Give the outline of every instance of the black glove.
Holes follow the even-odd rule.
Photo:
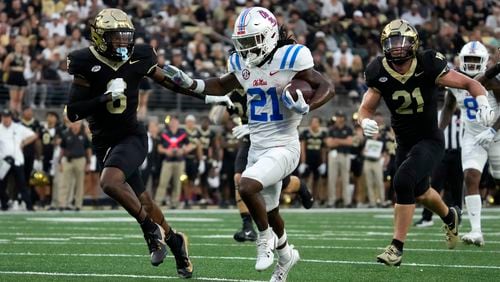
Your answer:
[[[13,157],[11,156],[6,156],[4,159],[4,161],[8,163],[12,166],[14,165],[15,161]]]

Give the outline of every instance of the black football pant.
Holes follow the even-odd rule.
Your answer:
[[[444,189],[443,199],[448,206],[457,206],[462,208],[463,184],[463,174],[461,162],[461,152],[459,148],[455,150],[446,150],[442,161],[441,161],[433,172],[431,182],[431,186],[439,193]],[[429,221],[432,219],[433,212],[424,208],[422,215],[422,219]]]
[[[33,210],[32,202],[29,191],[27,185],[24,170],[24,165],[18,166],[13,165],[7,173],[4,179],[0,180],[0,198],[1,206],[2,210],[7,210],[8,208],[7,204],[9,199],[6,189],[7,189],[7,184],[9,176],[12,174],[14,177],[16,189],[16,194],[15,198],[17,201],[17,193],[21,193],[22,199],[26,204],[26,208],[29,210]]]

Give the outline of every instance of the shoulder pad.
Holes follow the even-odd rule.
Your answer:
[[[85,48],[77,50],[76,50],[69,53],[67,59],[67,65],[68,73],[74,75],[83,75],[82,70],[86,69],[85,66],[89,62],[92,55],[89,48]]]
[[[242,66],[244,66],[243,62],[241,58],[237,52],[233,52],[228,59],[227,66],[228,72],[232,73],[232,72],[236,71],[240,71],[242,70]]]
[[[381,66],[382,66],[381,62],[383,58],[384,57],[379,56],[372,60],[367,66],[365,70],[365,78],[366,82],[369,87],[373,87],[376,82],[378,75],[379,77]]]
[[[279,63],[279,69],[283,70],[287,70],[300,71],[311,68],[314,66],[312,55],[310,51],[306,46],[299,44],[295,44],[291,45],[286,45],[280,48],[280,57],[278,57]]]

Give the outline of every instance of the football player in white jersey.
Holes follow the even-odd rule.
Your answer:
[[[464,179],[467,190],[465,201],[472,231],[462,236],[463,242],[480,246],[484,245],[484,241],[481,229],[481,211],[482,201],[479,192],[479,184],[484,166],[489,158],[491,174],[496,180],[500,180],[500,133],[497,132],[500,127],[499,110],[499,91],[491,91],[484,81],[483,84],[486,89],[489,90],[488,101],[495,113],[495,118],[496,122],[490,127],[485,126],[476,120],[476,115],[478,107],[476,100],[468,91],[460,89],[450,88],[445,100],[445,104],[441,118],[440,123],[445,124],[450,121],[456,106],[458,105],[461,111],[461,118],[464,125],[464,130],[461,155],[464,174]],[[459,54],[459,71],[470,77],[475,77],[485,72],[489,57],[487,49],[479,41],[472,41],[463,46]]]
[[[247,96],[248,111],[251,146],[249,150],[247,167],[242,174],[239,191],[241,197],[247,206],[258,229],[256,270],[263,271],[273,264],[274,251],[276,248],[279,258],[271,281],[285,281],[290,269],[299,259],[299,253],[288,244],[283,220],[279,213],[279,200],[281,189],[281,180],[297,167],[300,157],[300,148],[298,128],[303,115],[327,102],[335,93],[329,82],[319,73],[313,69],[313,60],[310,50],[305,46],[296,44],[286,36],[286,32],[280,32],[275,16],[269,10],[259,7],[251,7],[243,10],[236,20],[232,37],[236,51],[228,59],[228,73],[219,78],[197,79],[193,80],[184,73],[170,66],[166,70],[168,76],[181,87],[190,89],[197,93],[212,95],[223,95],[237,88],[243,88]],[[297,91],[297,100],[292,99],[291,92],[281,90],[293,79],[300,79],[308,82],[316,93],[307,105],[301,91]]]

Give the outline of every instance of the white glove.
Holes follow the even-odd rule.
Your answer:
[[[318,173],[321,175],[325,175],[326,173],[327,168],[325,163],[322,163],[318,168]]]
[[[298,113],[303,115],[308,113],[309,111],[309,106],[305,101],[302,93],[300,89],[296,89],[296,93],[298,97],[296,102],[294,101],[292,97],[290,91],[286,90],[282,93],[281,97],[284,104],[288,109],[293,110]]]
[[[378,133],[379,128],[376,121],[371,119],[366,118],[362,120],[361,125],[363,132],[365,136],[370,137]]]
[[[474,137],[474,144],[477,145],[484,146],[482,147],[487,147],[493,140],[496,134],[496,130],[490,127]]]
[[[250,130],[249,129],[248,124],[244,124],[242,125],[233,127],[232,132],[234,136],[238,139],[242,139],[245,136],[250,134]]]
[[[186,74],[186,73],[174,66],[170,65],[166,65],[163,70],[164,70],[165,75],[170,79],[176,84],[184,88],[190,88],[193,84],[193,79]]]
[[[112,97],[113,102],[114,101],[120,98],[124,93],[126,86],[125,82],[124,82],[123,78],[118,78],[111,80],[111,81],[108,85],[107,92],[106,90],[105,94],[111,93]]]
[[[35,160],[33,164],[33,169],[36,171],[42,171],[43,169],[43,165],[41,160]]]
[[[199,163],[198,169],[198,173],[201,174],[203,174],[205,172],[206,168],[205,160],[201,160]]]
[[[228,106],[227,107],[231,109],[234,108],[234,105],[229,96],[226,95],[222,96],[218,96],[206,95],[205,98],[205,104],[220,103],[224,103]]]
[[[306,170],[308,166],[306,163],[301,163],[299,166],[298,170],[299,174],[302,174],[300,175],[304,174],[304,173]]]
[[[493,110],[490,106],[487,99],[487,95],[481,95],[476,97],[476,100],[478,104],[478,108],[476,116],[476,120],[485,126],[489,127],[494,121],[495,116],[495,112]]]

